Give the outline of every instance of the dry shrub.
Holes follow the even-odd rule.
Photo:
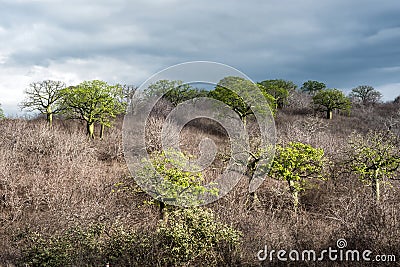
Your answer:
[[[44,121],[4,120],[0,123],[0,153],[1,157],[0,194],[2,200],[0,208],[0,239],[2,250],[0,256],[1,260],[18,255],[18,249],[11,246],[12,237],[25,229],[29,229],[46,233],[55,233],[76,224],[86,225],[91,222],[108,222],[118,219],[127,220],[136,225],[140,217],[132,214],[144,212],[148,209],[133,211],[132,201],[123,201],[132,197],[127,195],[112,194],[113,185],[128,175],[125,164],[112,155],[108,161],[98,160],[104,157],[104,142],[89,140],[82,131],[68,132],[62,124],[57,124],[50,130]],[[109,142],[113,144],[120,144],[120,132],[109,136],[117,139]]]
[[[71,228],[102,224],[111,238],[107,239],[108,248],[121,245],[120,261],[115,261],[116,265],[140,265],[146,262],[162,265],[160,248],[165,240],[153,236],[158,223],[158,208],[145,203],[152,199],[136,186],[123,161],[121,139],[121,121],[117,122],[116,127],[107,130],[104,140],[88,140],[80,124],[62,120],[56,121],[53,129],[49,129],[43,120],[2,120],[0,124],[0,224],[0,264],[12,263],[21,258],[21,249],[25,243],[15,242],[14,238],[28,231],[53,236],[61,236]],[[248,178],[244,177],[230,193],[218,201],[208,206],[221,221],[242,233],[239,254],[230,254],[229,250],[218,251],[219,265],[256,266],[314,266],[322,263],[304,262],[259,262],[255,254],[266,245],[271,249],[321,250],[334,246],[339,238],[346,238],[349,249],[370,249],[376,254],[397,254],[400,247],[400,189],[398,181],[383,187],[381,203],[375,203],[369,189],[342,165],[344,157],[342,151],[351,132],[366,132],[372,127],[379,127],[380,123],[374,120],[374,116],[387,120],[395,113],[384,114],[393,107],[376,106],[347,116],[337,115],[330,121],[289,109],[277,113],[276,123],[279,142],[283,144],[293,141],[300,141],[324,149],[329,161],[326,170],[328,181],[315,183],[301,195],[301,205],[297,213],[293,211],[290,195],[284,182],[267,179],[257,191],[258,200],[253,209],[248,209]],[[182,149],[198,156],[200,139],[211,138],[218,148],[217,158],[205,172],[207,181],[215,180],[225,167],[230,147],[229,141],[224,130],[206,120],[197,120],[185,126],[179,137],[170,137],[180,143]],[[160,150],[160,130],[165,119],[165,109],[161,108],[150,117],[147,132],[147,140],[150,150]],[[365,266],[365,263],[323,262],[323,266]],[[139,242],[140,238],[147,239],[145,246]],[[82,261],[75,265],[87,264]],[[124,190],[129,187],[136,190]],[[112,256],[112,249],[107,255]]]

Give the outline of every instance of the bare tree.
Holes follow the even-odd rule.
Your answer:
[[[20,105],[21,109],[25,109],[31,111],[38,111],[42,114],[46,115],[49,125],[51,128],[53,119],[53,115],[59,113],[62,109],[60,103],[62,96],[60,92],[66,87],[65,83],[60,81],[46,80],[44,81],[31,83],[29,88],[25,90],[26,98]]]
[[[373,104],[377,103],[381,100],[382,96],[382,94],[371,86],[367,85],[362,85],[353,89],[349,96],[354,102],[359,103],[363,105]]]

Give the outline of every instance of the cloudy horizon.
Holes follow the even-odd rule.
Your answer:
[[[382,1],[354,0],[298,1],[195,1],[172,0],[134,1],[117,0],[113,1],[73,1],[64,2],[57,0],[0,0],[0,102],[5,113],[12,116],[20,113],[18,105],[24,98],[23,91],[33,82],[47,79],[60,80],[70,85],[77,84],[85,80],[100,79],[112,83],[121,83],[139,85],[153,74],[169,66],[188,61],[204,60],[223,63],[238,69],[255,81],[270,79],[284,79],[294,81],[299,87],[306,80],[317,80],[326,83],[329,88],[339,88],[346,92],[359,85],[371,85],[382,93],[386,102],[400,95],[400,21],[398,17],[400,10],[400,2],[392,0]]]

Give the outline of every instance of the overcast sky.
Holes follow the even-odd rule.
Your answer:
[[[400,0],[369,1],[365,0],[327,0],[321,1],[301,0],[262,0],[258,1],[212,0],[115,0],[71,1],[47,0],[0,0],[0,101],[6,114],[13,115],[19,112],[18,104],[23,98],[23,91],[32,82],[47,79],[61,80],[72,86],[84,80],[101,79],[111,83],[122,83],[139,85],[154,73],[174,64],[196,60],[208,60],[227,64],[242,71],[255,81],[279,78],[291,80],[300,85],[308,79],[323,81],[331,88],[337,88],[347,91],[359,85],[369,84],[382,92],[385,100],[393,100],[400,92]]]

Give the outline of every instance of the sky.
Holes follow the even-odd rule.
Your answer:
[[[371,85],[382,93],[385,101],[390,101],[400,94],[400,1],[396,0],[326,0],[322,1],[310,0],[252,0],[248,1],[224,0],[115,0],[71,1],[49,0],[0,0],[0,102],[5,113],[10,116],[21,114],[18,105],[24,98],[24,91],[30,83],[49,79],[63,81],[68,85],[75,85],[85,80],[101,79],[110,83],[132,84],[138,86],[155,73],[175,64],[196,60],[220,62],[238,69],[255,81],[270,79],[283,79],[290,80],[301,86],[304,81],[317,80],[326,83],[329,88],[339,88],[346,92],[359,85]]]

